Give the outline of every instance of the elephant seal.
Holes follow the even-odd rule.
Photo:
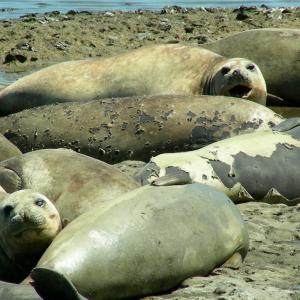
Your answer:
[[[233,96],[248,99],[265,105],[266,97],[266,87],[264,79],[257,65],[251,61],[241,58],[232,58],[228,59],[203,48],[180,45],[154,45],[156,46],[145,47],[123,54],[103,59],[74,61],[60,63],[43,69],[20,79],[0,92],[0,114],[5,115],[36,106],[59,102],[82,101],[115,97],[122,97],[140,95],[155,95],[168,94],[195,95],[200,94]]]
[[[296,104],[300,105],[300,63],[299,59],[300,45],[300,30],[281,28],[265,28],[263,29],[256,29],[242,32],[214,42],[202,46],[212,51],[228,57],[241,56],[253,60],[259,65],[266,81],[268,92]]]
[[[79,215],[91,208],[97,203],[109,201],[122,194],[138,187],[138,183],[114,167],[96,159],[65,149],[48,149],[31,152],[0,162],[0,184],[6,192],[11,193],[23,189],[33,189],[47,196],[55,205],[58,210],[63,221],[71,221]]]
[[[78,217],[61,232],[46,251],[31,274],[34,286],[43,299],[81,299],[79,294],[92,300],[135,298],[167,291],[175,287],[188,277],[208,274],[216,267],[227,262],[237,268],[247,253],[248,245],[248,232],[238,209],[224,194],[208,186],[199,184],[161,187],[147,186],[132,191],[117,199],[106,208],[96,208]]]
[[[60,216],[56,208],[48,198],[41,194],[31,190],[21,190],[8,195],[0,204],[0,279],[13,282],[19,282],[25,278],[36,264],[42,254],[50,244],[62,227]]]
[[[297,183],[300,173],[298,166],[300,159],[300,118],[285,120],[272,130],[245,134],[214,143],[198,150],[182,153],[164,154],[154,157],[137,176],[141,183],[146,184],[151,183],[157,185],[181,184],[188,182],[198,182],[210,185],[224,192],[236,203],[248,201],[264,201],[270,203],[284,203],[288,205],[294,205],[300,203],[300,187]]]
[[[22,153],[17,147],[1,134],[0,135],[0,161],[2,161],[15,156],[19,155],[23,154]]]
[[[69,103],[45,106],[24,111],[0,119],[0,131],[24,152],[34,149],[67,147],[110,163],[114,163],[130,159],[149,161],[150,157],[160,153],[193,150],[219,140],[249,131],[267,129],[281,122],[282,118],[269,109],[253,102],[231,97],[215,96],[169,96],[149,96],[93,101],[86,103]]]

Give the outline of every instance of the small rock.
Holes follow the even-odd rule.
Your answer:
[[[78,13],[74,10],[70,10],[65,14],[70,15],[75,15]]]
[[[148,40],[151,39],[151,34],[148,32],[144,32],[142,33],[138,33],[136,36],[136,38],[140,41],[142,41],[148,39]]]
[[[105,16],[113,17],[115,15],[111,12],[105,12]]]
[[[61,51],[66,50],[67,46],[67,44],[63,42],[57,42],[59,43],[55,44],[55,47],[59,50],[63,50]]]
[[[194,27],[190,26],[185,26],[184,29],[186,33],[192,33],[194,29]]]
[[[214,291],[214,293],[218,295],[221,295],[227,292],[226,291],[225,289],[221,287],[217,287]]]
[[[239,12],[236,17],[237,18],[235,19],[240,21],[245,20],[250,18],[247,14],[240,12]]]

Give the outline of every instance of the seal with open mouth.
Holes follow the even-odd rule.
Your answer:
[[[234,58],[228,59],[204,48],[181,45],[156,45],[149,47],[145,47],[123,54],[103,59],[93,60],[70,61],[51,66],[24,77],[0,92],[0,113],[4,115],[12,113],[31,107],[59,102],[84,101],[114,97],[124,97],[128,96],[177,94],[178,95],[228,95],[245,98],[264,105],[266,101],[266,84],[260,69],[251,61],[240,58]]]
[[[22,190],[8,195],[1,203],[0,208],[0,279],[13,282],[19,282],[26,277],[57,234],[62,229],[60,216],[57,210],[50,200],[43,195],[32,190]]]

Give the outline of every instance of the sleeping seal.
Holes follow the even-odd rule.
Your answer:
[[[80,216],[61,231],[44,254],[31,274],[34,286],[43,299],[82,299],[80,295],[92,300],[140,298],[143,296],[165,292],[175,287],[188,277],[199,275],[206,275],[226,262],[233,267],[238,267],[248,250],[248,234],[247,229],[237,208],[225,195],[208,186],[199,184],[161,187],[146,186],[132,191],[117,199],[107,207],[96,208]]]
[[[4,161],[0,163],[0,184],[6,192],[10,193],[22,189],[33,189],[47,196],[55,205],[58,210],[63,221],[71,221],[76,217],[91,208],[96,204],[111,200],[118,196],[139,186],[133,179],[127,176],[114,167],[103,162],[67,149],[47,149],[27,153]]]
[[[298,165],[300,158],[300,125],[299,118],[285,120],[271,130],[245,134],[214,143],[198,150],[183,153],[163,154],[153,157],[137,176],[140,181],[144,184],[152,183],[156,185],[180,184],[188,182],[199,182],[213,186],[227,194],[235,203],[247,201],[264,201],[270,203],[284,203],[288,205],[294,205],[300,203],[300,187],[298,180],[300,173]]]
[[[282,98],[295,104],[300,104],[300,62],[299,58],[300,46],[300,30],[295,29],[277,28],[265,28],[263,29],[258,29],[245,31],[203,46],[210,50],[225,56],[230,57],[241,56],[253,60],[259,65],[266,81],[268,92]]]
[[[195,95],[200,94],[233,96],[251,100],[261,104],[265,104],[266,98],[266,84],[258,66],[254,62],[241,58],[232,58],[228,59],[203,48],[180,45],[154,45],[156,46],[145,47],[123,54],[103,59],[74,61],[60,63],[43,69],[20,79],[0,92],[0,114],[6,115],[32,107],[58,102],[81,101],[86,101],[94,99],[140,95],[159,95],[164,94]]]
[[[61,229],[61,222],[60,215],[50,200],[41,194],[31,190],[21,190],[9,195],[1,201],[0,208],[0,280],[15,282],[19,282],[25,278],[36,264],[43,253]]]
[[[107,162],[114,163],[130,159],[148,161],[153,156],[161,153],[193,150],[219,140],[239,134],[256,130],[268,129],[282,121],[281,117],[266,107],[253,102],[231,97],[217,96],[166,96],[157,96],[131,97],[128,98],[92,101],[87,103],[68,103],[44,106],[23,111],[0,119],[0,132],[24,152],[32,151],[32,149],[57,148],[63,147],[72,149]]]

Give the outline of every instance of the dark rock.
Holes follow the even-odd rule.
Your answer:
[[[17,61],[17,62],[24,63],[27,59],[27,57],[21,54],[14,54],[8,53],[5,57],[3,64],[6,64]]]
[[[241,20],[239,21],[245,20],[250,18],[247,14],[240,12],[239,12],[236,17],[236,20]]]
[[[192,33],[194,29],[194,27],[190,26],[185,26],[184,29],[186,33]]]

